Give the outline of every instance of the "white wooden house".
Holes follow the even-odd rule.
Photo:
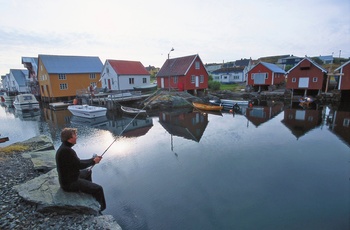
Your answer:
[[[141,62],[137,61],[115,60],[106,60],[102,70],[101,76],[102,88],[106,88],[109,90],[131,90],[135,87],[145,86],[150,84],[150,75]]]
[[[15,92],[24,93],[29,92],[28,81],[29,81],[28,74],[28,70],[20,69],[10,69],[10,72],[7,76],[6,74],[7,80],[7,85],[8,89],[6,89],[10,92]]]

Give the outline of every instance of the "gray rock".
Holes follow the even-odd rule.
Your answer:
[[[104,215],[96,217],[95,216],[94,220],[93,220],[96,225],[96,227],[107,230],[122,230],[122,229],[118,223],[115,220],[112,215]]]
[[[47,173],[33,179],[23,184],[18,185],[14,186],[14,188],[22,198],[32,203],[37,204],[37,211],[42,212],[53,212],[63,214],[80,213],[97,215],[99,210],[99,205],[97,201],[90,195],[83,193],[76,193],[64,192],[60,187],[58,181],[57,169],[53,169]]]
[[[30,158],[34,166],[34,169],[38,171],[46,173],[47,172],[55,168],[56,168],[55,156],[56,152],[55,150],[46,150],[44,151],[39,151],[27,152],[22,154],[22,157],[26,158]]]

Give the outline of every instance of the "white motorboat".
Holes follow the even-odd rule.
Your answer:
[[[33,110],[39,110],[40,108],[39,102],[37,100],[33,94],[20,94],[16,96],[14,101],[13,102],[13,106],[14,106],[16,110],[28,111]]]
[[[69,111],[75,116],[83,117],[88,118],[93,118],[98,117],[105,116],[107,112],[107,108],[103,107],[94,106],[86,105],[69,105],[68,108]]]

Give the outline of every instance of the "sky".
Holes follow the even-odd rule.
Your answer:
[[[178,0],[174,1],[164,0],[98,0],[24,0],[0,0],[0,75],[5,75],[12,69],[24,69],[21,57],[36,57],[40,54],[86,56],[98,56],[104,64],[106,59],[139,61],[145,66],[161,67],[168,57],[173,58],[198,54],[204,64],[229,62],[244,58],[257,59],[261,57],[280,55],[308,56],[331,55],[346,58],[350,58],[350,0],[344,0],[215,0]]]

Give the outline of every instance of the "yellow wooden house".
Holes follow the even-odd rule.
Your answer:
[[[48,55],[38,55],[38,68],[37,73],[41,96],[41,100],[45,102],[50,102],[70,100],[74,99],[77,95],[78,92],[92,88],[101,87],[100,77],[103,65],[99,57],[85,56],[70,56]]]

